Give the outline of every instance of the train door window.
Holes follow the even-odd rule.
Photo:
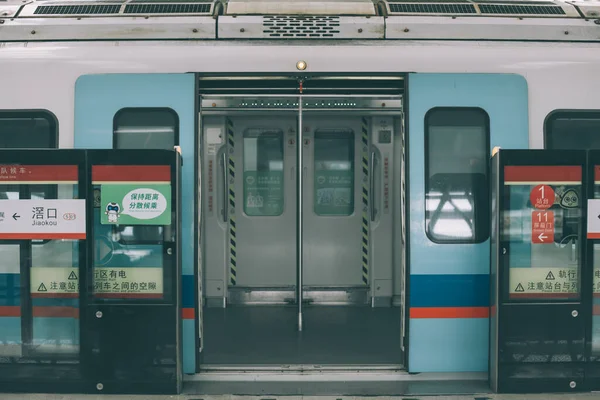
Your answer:
[[[283,132],[279,130],[249,129],[244,132],[243,141],[243,157],[244,177],[243,181],[244,205],[244,213],[249,216],[278,216],[283,213],[284,201],[283,170],[284,155],[283,144]]]
[[[121,110],[114,116],[113,129],[113,147],[117,149],[172,149],[179,144],[179,122],[177,113],[169,108],[126,108]]]
[[[118,149],[164,149],[171,150],[179,144],[179,119],[177,113],[169,108],[123,108],[116,113],[113,122],[113,148]],[[114,226],[115,233],[122,244],[155,244],[162,243],[163,237],[163,228],[158,226]]]
[[[314,212],[320,216],[348,216],[354,213],[354,134],[351,130],[336,131],[326,130],[316,130],[314,136],[314,172],[315,176],[314,183]]]
[[[50,113],[46,111],[0,111],[0,148],[57,148],[57,122],[54,116]]]
[[[545,125],[545,132],[546,148],[551,149],[576,149],[580,150],[593,149],[600,149],[600,111],[558,111],[552,113],[546,118]]]
[[[428,112],[425,118],[425,186],[426,232],[431,241],[438,243],[479,243],[485,241],[489,235],[488,172],[489,144],[489,117],[484,110],[477,108],[434,108]]]

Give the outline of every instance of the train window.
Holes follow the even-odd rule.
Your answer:
[[[169,108],[123,108],[116,113],[113,122],[113,148],[118,149],[164,149],[171,150],[179,144],[179,121],[177,113]],[[123,244],[153,244],[162,242],[163,230],[161,226],[133,226],[131,227],[112,227],[119,236],[119,242]]]
[[[278,216],[283,213],[284,201],[283,170],[283,158],[284,154],[283,143],[283,132],[279,130],[259,129],[252,128],[245,131],[243,137],[243,181],[244,213],[249,216]]]
[[[0,148],[57,148],[57,121],[52,113],[45,111],[0,111]]]
[[[314,212],[320,216],[350,216],[354,211],[354,135],[352,131],[346,130],[339,131],[317,130],[314,135]]]
[[[546,118],[545,125],[545,132],[546,148],[551,149],[575,149],[579,150],[586,149],[600,149],[600,111],[557,111],[552,113]]]
[[[488,170],[489,148],[489,117],[484,110],[477,108],[434,108],[428,112],[425,119],[425,194],[426,232],[431,241],[438,243],[481,243],[489,237]]]
[[[172,149],[179,144],[179,121],[177,113],[173,110],[169,108],[125,108],[117,112],[114,118],[113,125],[113,147],[117,149]]]

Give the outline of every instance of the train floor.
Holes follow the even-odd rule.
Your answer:
[[[206,308],[204,316],[204,353],[202,361],[203,365],[257,365],[261,366],[300,365],[401,365],[402,356],[400,344],[400,321],[401,317],[399,308],[383,308],[307,305],[303,311],[303,332],[297,330],[297,308],[292,306],[245,306],[226,308]]]

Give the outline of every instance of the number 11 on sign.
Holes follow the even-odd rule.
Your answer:
[[[532,214],[532,243],[538,244],[551,243],[554,241],[554,211],[533,211]]]

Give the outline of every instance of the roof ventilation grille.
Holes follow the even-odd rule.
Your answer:
[[[44,5],[36,7],[34,14],[39,15],[90,15],[113,14],[118,14],[121,6],[114,4],[105,4],[101,5]]]
[[[555,5],[537,5],[495,4],[479,4],[479,8],[482,14],[509,15],[567,15],[561,6]]]
[[[471,4],[447,3],[445,4],[439,3],[389,3],[390,12],[394,13],[413,14],[468,14],[477,14],[475,7]]]
[[[124,14],[193,14],[206,13],[210,12],[212,3],[205,2],[207,3],[196,3],[174,4],[126,4]]]
[[[330,38],[334,37],[340,33],[340,17],[332,16],[263,16],[263,33],[269,37],[276,38]]]

